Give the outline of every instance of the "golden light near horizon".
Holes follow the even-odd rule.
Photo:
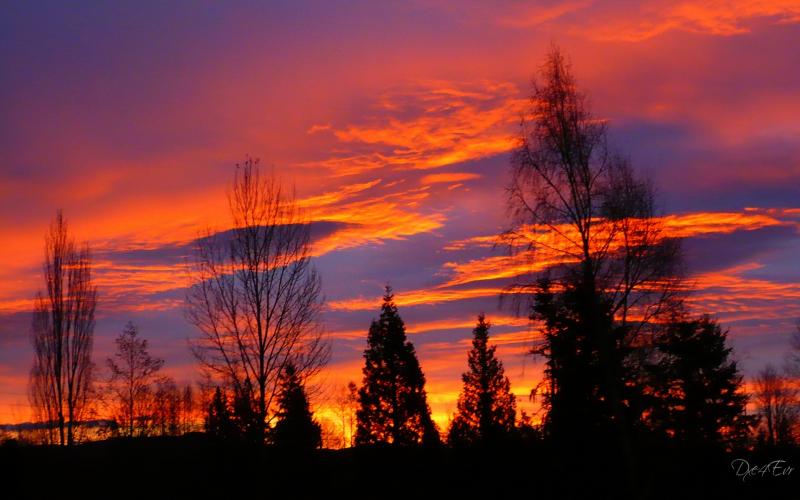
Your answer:
[[[336,419],[330,396],[351,380],[360,383],[367,332],[380,307],[381,288],[389,282],[424,370],[434,420],[445,429],[455,409],[475,317],[484,312],[521,408],[535,414],[539,403],[528,398],[542,378],[542,361],[529,355],[539,326],[499,297],[520,279],[571,261],[556,245],[557,235],[543,227],[527,227],[540,247],[508,249],[498,237],[508,226],[505,198],[512,152],[518,145],[520,115],[530,110],[531,78],[554,39],[569,53],[580,87],[590,96],[597,118],[608,125],[613,145],[656,185],[663,238],[683,238],[693,290],[688,305],[713,312],[730,331],[749,378],[766,362],[778,363],[800,312],[800,276],[795,258],[800,248],[800,148],[797,143],[800,75],[792,58],[800,17],[798,2],[655,2],[634,6],[588,2],[505,3],[489,8],[477,2],[420,2],[417,7],[390,6],[380,23],[354,23],[371,12],[364,5],[326,6],[302,28],[318,37],[297,37],[296,18],[268,4],[255,11],[219,6],[219,23],[190,11],[182,28],[155,30],[124,5],[99,24],[88,5],[55,14],[8,12],[8,45],[0,50],[3,67],[14,68],[0,84],[3,105],[0,177],[0,424],[29,421],[30,330],[36,292],[42,289],[43,236],[56,210],[63,207],[74,235],[92,246],[94,279],[99,291],[94,362],[101,373],[127,320],[138,324],[173,379],[188,385],[202,380],[186,341],[198,333],[185,319],[187,278],[201,234],[231,229],[226,197],[236,164],[254,157],[284,181],[311,226],[313,261],[320,273],[326,302],[322,318],[332,343],[332,360],[319,376],[320,397],[311,403],[322,418]],[[164,28],[176,7],[153,7],[154,25]],[[270,20],[283,24],[285,30],[254,29]],[[148,28],[145,38],[130,27]]]

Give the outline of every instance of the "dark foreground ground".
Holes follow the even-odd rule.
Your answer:
[[[325,449],[306,456],[292,456],[267,447],[261,449],[211,440],[201,434],[181,437],[95,442],[67,449],[6,444],[0,448],[0,499],[33,498],[91,498],[319,498],[439,498],[443,499],[460,498],[627,498],[628,479],[623,461],[602,452],[570,457],[540,444],[481,450],[364,448],[334,451]],[[701,452],[697,450],[659,449],[636,461],[637,498],[672,499],[716,498],[781,499],[800,498],[800,471],[796,470],[787,475],[775,476],[776,469],[746,478],[738,477],[730,463],[737,458],[760,466],[779,459],[787,461],[782,466],[800,467],[800,454],[795,450],[732,454]]]

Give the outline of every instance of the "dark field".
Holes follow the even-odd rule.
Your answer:
[[[240,498],[627,498],[628,484],[622,461],[604,453],[586,453],[579,457],[562,456],[543,444],[488,449],[412,448],[355,448],[343,450],[320,450],[308,455],[291,455],[272,448],[258,448],[210,440],[201,434],[182,437],[102,441],[67,448],[17,445],[12,442],[2,446],[2,498],[50,498],[57,492],[61,498],[185,498],[189,497]],[[795,471],[786,476],[775,477],[770,473],[741,480],[731,467],[731,461],[741,457],[756,466],[781,458],[793,467],[800,462],[797,450],[773,451],[768,455],[747,453],[732,454],[661,448],[654,448],[637,462],[637,498],[753,498],[797,498],[799,473]]]

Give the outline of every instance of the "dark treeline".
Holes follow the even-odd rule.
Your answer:
[[[98,402],[112,422],[100,437],[124,438],[84,445],[72,454],[58,448],[31,449],[9,440],[4,447],[4,470],[17,470],[20,492],[33,475],[18,470],[26,463],[50,464],[67,479],[71,460],[109,472],[107,460],[155,479],[165,475],[160,466],[192,478],[188,483],[169,480],[176,492],[233,494],[257,489],[251,482],[262,475],[274,491],[285,489],[297,497],[336,493],[368,498],[433,493],[494,498],[528,494],[545,498],[671,498],[682,492],[732,497],[752,495],[754,488],[787,489],[800,475],[744,479],[736,474],[736,459],[759,465],[778,459],[797,466],[798,395],[794,380],[800,368],[800,328],[783,372],[769,365],[759,374],[749,395],[725,330],[708,311],[690,310],[685,299],[690,292],[679,240],[669,234],[657,212],[654,186],[609,145],[607,124],[592,114],[587,97],[577,87],[568,60],[554,47],[535,78],[529,108],[522,121],[506,196],[510,227],[497,240],[534,271],[508,287],[502,299],[539,328],[529,355],[544,362],[543,381],[529,392],[539,412],[532,416],[521,411],[491,337],[491,317],[477,314],[455,413],[445,429],[432,420],[424,372],[388,285],[379,312],[367,330],[361,384],[351,383],[334,401],[341,421],[340,451],[323,450],[326,430],[313,414],[314,377],[327,363],[330,347],[319,317],[324,306],[319,278],[311,260],[309,223],[293,198],[274,176],[262,175],[257,160],[239,165],[229,195],[232,230],[199,238],[185,313],[200,334],[191,346],[205,377],[197,391],[159,374],[165,361],[150,355],[148,343],[133,323],[124,327],[103,378],[90,362],[97,292],[91,280],[90,250],[72,242],[60,212],[46,237],[45,292],[38,296],[33,326],[34,365],[31,372],[30,399],[42,427],[41,443],[67,445],[81,441],[78,423],[97,417]]]

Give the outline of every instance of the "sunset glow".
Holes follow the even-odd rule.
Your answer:
[[[506,199],[511,151],[516,146],[521,114],[530,107],[531,78],[553,41],[564,47],[599,119],[608,124],[613,145],[656,185],[663,237],[683,238],[688,277],[695,289],[687,300],[699,312],[713,312],[729,331],[747,377],[768,361],[779,364],[800,313],[800,68],[800,1],[756,1],[640,2],[548,1],[542,2],[421,0],[385,6],[378,16],[373,2],[316,2],[313,10],[263,3],[248,11],[232,4],[208,3],[187,13],[172,3],[89,6],[52,6],[47,13],[12,5],[0,6],[0,60],[4,69],[0,88],[0,424],[30,421],[26,388],[33,353],[29,338],[34,297],[42,287],[43,236],[57,209],[63,209],[74,235],[92,247],[94,280],[100,289],[93,362],[101,372],[126,321],[136,322],[170,375],[183,384],[201,379],[187,341],[198,333],[185,319],[185,295],[196,240],[206,233],[230,229],[227,195],[236,166],[251,157],[281,177],[311,225],[312,253],[326,299],[323,322],[332,342],[331,362],[315,379],[320,396],[312,402],[321,416],[333,419],[331,393],[360,378],[369,323],[379,314],[384,284],[390,284],[424,372],[434,420],[444,429],[455,408],[475,318],[484,312],[520,406],[530,413],[538,407],[528,396],[541,378],[542,362],[529,354],[539,328],[500,296],[516,279],[569,260],[563,254],[517,247],[514,254],[497,238],[508,226]]]

